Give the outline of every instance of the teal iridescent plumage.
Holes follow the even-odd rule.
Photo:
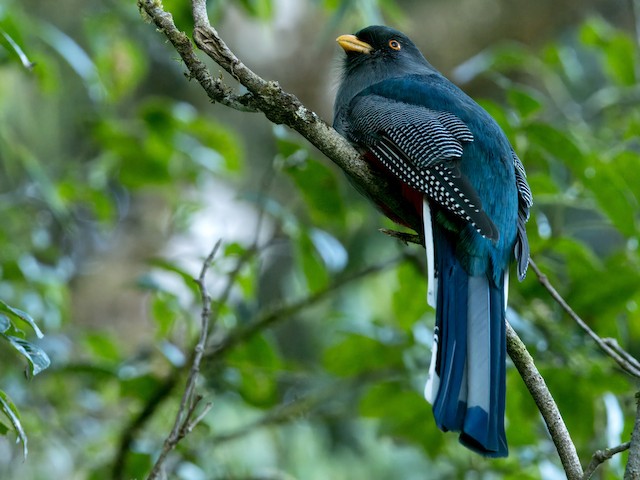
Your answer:
[[[441,429],[460,432],[461,443],[487,456],[505,456],[508,452],[504,430],[505,380],[505,313],[509,263],[516,257],[519,279],[525,275],[529,254],[524,226],[532,202],[523,167],[501,129],[489,114],[426,61],[418,49],[404,34],[387,27],[374,26],[338,39],[346,54],[341,84],[335,102],[334,127],[362,151],[381,173],[401,184],[404,197],[423,217],[429,272],[429,303],[436,308],[434,352],[426,393],[432,403],[436,422]]]

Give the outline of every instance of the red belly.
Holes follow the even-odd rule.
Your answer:
[[[373,154],[367,152],[364,156],[366,160],[370,165],[376,174],[386,179],[389,183],[392,191],[397,193],[402,199],[405,202],[415,211],[419,218],[422,218],[422,205],[424,194],[405,184],[397,179]],[[408,222],[399,217],[388,207],[383,203],[376,200],[375,202],[377,206],[382,212],[386,216],[394,222],[409,228],[413,228]]]

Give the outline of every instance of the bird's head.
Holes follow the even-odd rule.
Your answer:
[[[338,37],[337,42],[345,50],[344,71],[346,76],[359,70],[365,70],[372,74],[378,73],[386,76],[401,75],[405,73],[416,73],[426,68],[433,71],[433,67],[429,64],[415,45],[406,35],[392,28],[385,26],[369,26],[359,31],[353,35],[349,34]]]
[[[377,83],[391,78],[417,74],[424,75],[439,75],[436,69],[430,65],[412,41],[404,34],[394,29],[384,26],[369,26],[352,35],[343,35],[337,38],[338,43],[346,53],[343,65],[341,82],[336,97],[334,109],[334,127],[340,131],[341,125],[341,116],[349,102],[360,92]]]

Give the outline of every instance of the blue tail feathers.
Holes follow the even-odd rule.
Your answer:
[[[503,457],[509,455],[504,428],[506,331],[505,326],[505,290],[503,286],[495,286],[487,275],[469,276],[455,256],[451,242],[441,228],[434,228],[434,236],[437,276],[436,334],[434,338],[436,387],[433,392],[433,412],[438,427],[444,431],[459,431],[461,443],[480,454],[491,457]]]

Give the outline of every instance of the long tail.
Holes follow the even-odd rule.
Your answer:
[[[432,230],[436,269],[435,278],[429,278],[430,290],[436,297],[436,326],[434,334],[434,344],[429,379],[425,388],[425,396],[432,405],[436,424],[444,431],[459,431],[461,444],[483,455],[491,457],[501,457],[509,455],[504,428],[506,334],[505,329],[506,279],[504,274],[505,287],[496,288],[486,275],[469,276],[455,257],[452,242],[447,239],[443,230],[436,226]],[[431,223],[425,214],[424,221]]]

